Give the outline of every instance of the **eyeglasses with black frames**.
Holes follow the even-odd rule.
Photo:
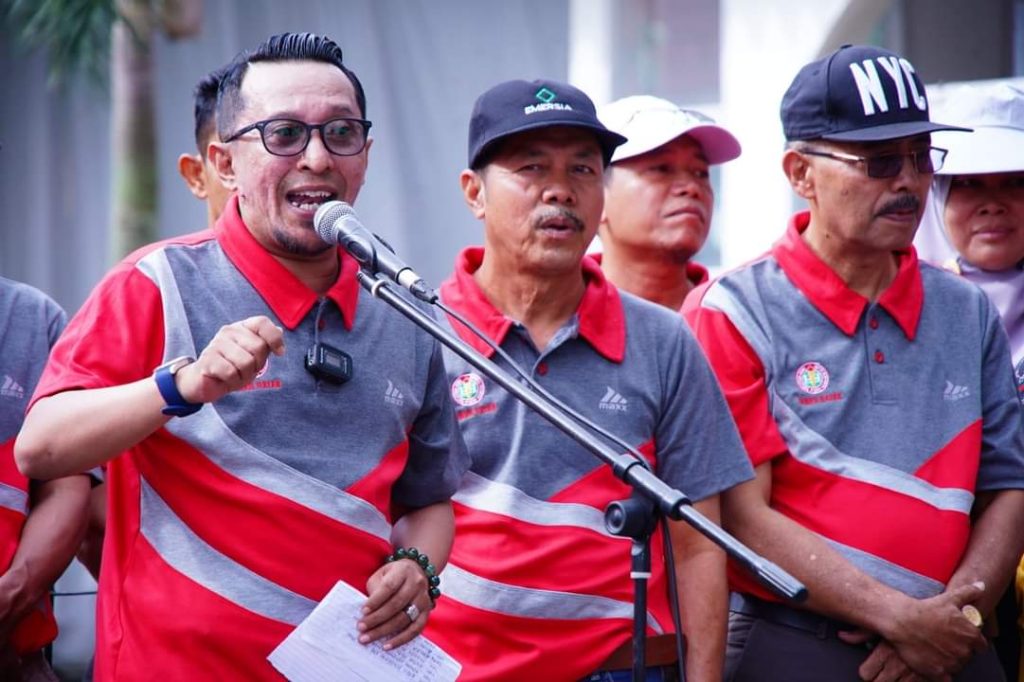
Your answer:
[[[307,147],[311,138],[311,131],[315,130],[319,131],[323,144],[331,154],[342,156],[350,156],[358,154],[365,148],[372,121],[355,118],[336,118],[320,124],[312,124],[292,119],[270,119],[257,122],[244,127],[227,138],[224,142],[231,142],[254,130],[258,130],[264,147],[271,154],[279,156],[294,156],[303,152]]]
[[[872,178],[884,179],[898,176],[902,169],[905,158],[910,157],[914,167],[918,173],[925,174],[935,173],[941,169],[948,151],[944,149],[933,147],[905,153],[884,154],[871,156],[860,156],[839,152],[835,152],[806,148],[797,149],[800,153],[832,159],[848,163],[863,164],[866,174]]]

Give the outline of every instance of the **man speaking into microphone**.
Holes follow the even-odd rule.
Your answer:
[[[342,246],[364,269],[374,276],[387,278],[406,288],[418,298],[426,302],[436,302],[436,295],[421,277],[393,251],[389,245],[364,227],[349,204],[343,201],[332,201],[321,205],[314,217],[314,224],[318,233],[325,242]]]
[[[753,475],[725,402],[698,346],[677,314],[616,290],[584,252],[596,231],[603,207],[603,172],[615,147],[625,139],[601,125],[588,96],[570,85],[549,81],[509,81],[493,87],[477,100],[470,123],[469,166],[460,176],[465,202],[483,225],[484,248],[468,248],[458,258],[454,274],[441,288],[441,298],[490,336],[536,381],[577,411],[639,449],[657,475],[692,498],[698,511],[717,521],[719,492]],[[457,540],[444,578],[445,596],[431,620],[428,635],[463,664],[462,681],[629,679],[633,605],[629,540],[608,535],[603,523],[604,506],[631,493],[601,461],[451,353],[446,355],[452,398],[473,463],[455,497]],[[721,681],[726,621],[725,557],[710,541],[682,522],[671,522],[689,681]],[[660,530],[653,538],[648,627],[648,680],[671,680],[676,657]],[[492,351],[456,323],[463,340],[490,356]],[[506,360],[492,356],[506,370]]]
[[[107,463],[110,509],[98,607],[97,680],[170,679],[249,680],[280,679],[265,658],[341,579],[369,595],[358,626],[360,641],[399,646],[420,633],[439,594],[434,575],[446,562],[454,530],[449,498],[466,468],[466,455],[454,421],[439,345],[385,306],[371,303],[355,280],[358,264],[313,231],[314,211],[328,200],[354,201],[363,182],[371,143],[363,88],[332,40],[311,34],[281,34],[235,59],[220,85],[216,118],[221,142],[210,145],[210,157],[233,197],[213,229],[150,246],[128,257],[106,276],[68,327],[41,380],[15,451],[19,466],[31,478],[53,478]]]

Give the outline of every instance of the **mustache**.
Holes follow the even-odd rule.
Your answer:
[[[541,228],[547,222],[560,219],[569,222],[576,231],[583,231],[585,226],[583,221],[579,216],[569,209],[561,207],[551,208],[536,216],[533,221],[533,227],[537,229]]]
[[[881,216],[885,214],[900,211],[911,210],[915,212],[920,211],[921,203],[917,196],[910,194],[904,194],[885,204],[879,211],[877,215]]]

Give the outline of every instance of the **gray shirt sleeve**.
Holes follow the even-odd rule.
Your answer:
[[[704,354],[694,337],[680,318],[669,361],[662,417],[656,429],[656,441],[659,475],[667,482],[697,501],[716,494],[753,477],[753,470],[725,400]]]
[[[455,491],[470,461],[449,397],[448,380],[439,343],[433,341],[429,359],[429,375],[422,409],[416,418],[409,436],[409,453],[406,468],[395,484],[392,495],[394,501],[405,506],[417,508],[448,499]]]
[[[28,285],[0,277],[0,317],[3,321],[3,327],[0,331],[0,443],[13,438],[21,427],[26,409],[47,361],[50,350],[64,328],[66,316],[61,307],[45,294]]]

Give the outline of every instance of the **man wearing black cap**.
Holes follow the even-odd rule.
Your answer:
[[[750,469],[722,396],[698,347],[676,314],[616,290],[584,253],[597,228],[603,206],[603,173],[615,147],[625,139],[602,126],[587,95],[568,85],[549,81],[510,81],[492,88],[478,99],[470,123],[469,168],[460,175],[465,201],[484,225],[484,248],[467,248],[458,258],[454,275],[441,288],[442,298],[490,336],[535,380],[584,415],[624,439],[647,457],[658,475],[688,494],[708,517],[718,518],[718,492],[750,477]],[[474,463],[456,494],[456,541],[444,579],[445,596],[432,617],[428,634],[463,664],[462,680],[521,680],[630,679],[632,591],[629,575],[629,542],[606,533],[602,510],[610,502],[630,495],[606,465],[453,355],[446,358],[457,416]],[[685,660],[689,680],[720,680],[724,645],[726,592],[723,553],[698,533],[680,523],[671,523],[684,633],[689,640]],[[653,572],[649,593],[649,680],[673,679],[675,655],[660,532],[654,538]],[[452,324],[465,340],[489,356],[493,352],[458,324]]]
[[[1000,669],[978,628],[1007,584],[1024,538],[1024,445],[1006,339],[995,310],[980,291],[918,260],[911,244],[934,172],[940,168],[945,152],[930,147],[930,132],[953,128],[930,122],[924,88],[909,61],[880,48],[847,46],[801,70],[783,99],[781,114],[788,145],[782,165],[796,193],[808,201],[809,211],[795,215],[786,233],[766,256],[695,291],[683,309],[719,377],[757,473],[756,483],[740,486],[723,496],[723,520],[743,540],[787,569],[809,586],[809,600],[798,608],[781,604],[738,575],[733,583],[727,667],[730,680],[876,680],[921,679],[1000,680]]]

